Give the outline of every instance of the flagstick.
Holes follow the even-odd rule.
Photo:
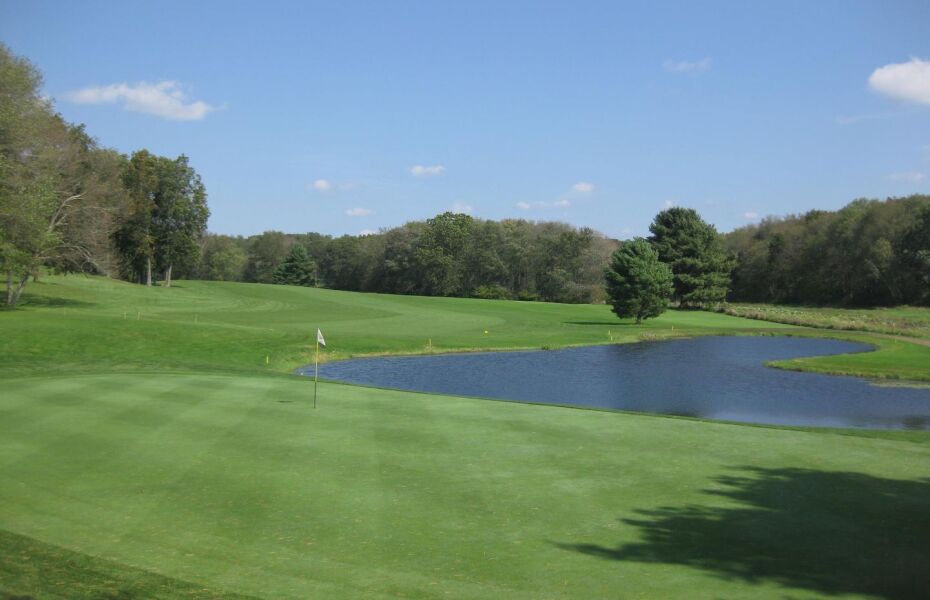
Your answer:
[[[314,396],[313,408],[316,409],[317,399],[318,370],[319,348],[319,339],[316,343],[315,368]]]

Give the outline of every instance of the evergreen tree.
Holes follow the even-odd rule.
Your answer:
[[[613,311],[620,318],[635,317],[637,324],[647,318],[659,316],[666,309],[673,290],[673,275],[670,267],[660,261],[657,251],[643,238],[636,238],[631,241],[621,242],[620,246],[612,255],[610,264],[605,273],[607,297]]]
[[[316,264],[308,256],[305,249],[302,245],[295,244],[288,255],[275,271],[273,277],[273,282],[277,284],[295,285],[313,287],[316,282]]]
[[[714,227],[704,222],[695,210],[677,207],[658,213],[650,227],[651,235],[649,241],[657,251],[660,260],[670,266],[674,276],[674,298],[684,307],[695,307],[724,302],[730,282],[733,261],[726,253]]]

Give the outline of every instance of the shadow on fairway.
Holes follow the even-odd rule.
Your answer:
[[[233,600],[258,600],[257,598],[217,589],[203,584],[169,577],[150,571],[46,543],[8,531],[0,530],[0,600],[37,600],[41,598],[63,598],[97,600],[140,600],[152,598],[184,598],[190,600],[214,600],[218,598]]]
[[[626,524],[640,529],[642,542],[609,547],[595,544],[556,544],[562,548],[610,560],[684,565],[718,574],[721,578],[752,583],[767,582],[829,594],[862,594],[885,598],[926,598],[930,585],[930,480],[902,481],[846,472],[826,472],[794,468],[772,469],[745,467],[736,475],[720,477],[704,492],[739,504],[728,507],[697,505],[638,510],[638,517],[621,520]]]
[[[23,307],[69,308],[85,308],[95,306],[94,303],[66,298],[45,296],[35,296],[24,293],[19,305]]]
[[[606,326],[627,327],[637,325],[633,322],[624,322],[615,320],[613,321],[564,321],[563,324],[577,325]]]

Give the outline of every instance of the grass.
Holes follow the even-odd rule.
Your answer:
[[[872,353],[805,358],[771,363],[775,367],[840,375],[850,375],[868,378],[925,382],[930,380],[930,309],[914,307],[867,309],[846,309],[767,305],[761,304],[728,304],[723,311],[729,315],[769,322],[826,330],[834,337],[873,344],[879,350]],[[875,335],[846,334],[853,331],[871,333]]]
[[[728,304],[724,309],[724,313],[736,316],[794,325],[828,329],[862,331],[904,336],[930,340],[930,308],[908,307],[865,309],[847,309],[755,304]]]
[[[67,277],[31,287],[27,308],[0,317],[0,598],[722,598],[919,598],[930,584],[930,439],[925,432],[822,431],[752,426],[449,397],[322,383],[318,410],[309,409],[310,385],[285,373],[308,360],[313,330],[322,324],[332,356],[421,351],[431,337],[436,350],[557,346],[616,341],[706,333],[805,333],[796,328],[707,313],[671,312],[641,328],[613,320],[605,307],[380,296],[268,286],[183,282],[177,288],[147,290],[113,281]]]
[[[177,282],[173,288],[147,288],[111,280],[81,277],[49,277],[44,284],[32,285],[23,310],[1,314],[4,334],[0,340],[0,372],[20,374],[96,370],[168,369],[218,372],[286,372],[312,361],[316,326],[335,342],[322,354],[325,360],[372,354],[413,353],[469,350],[554,347],[717,333],[769,333],[790,330],[787,326],[700,312],[669,312],[640,326],[618,320],[603,306],[363,294],[320,289],[218,282]]]

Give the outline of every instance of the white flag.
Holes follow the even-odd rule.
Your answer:
[[[317,343],[325,347],[326,345],[323,335],[320,329],[318,327],[317,334]]]

